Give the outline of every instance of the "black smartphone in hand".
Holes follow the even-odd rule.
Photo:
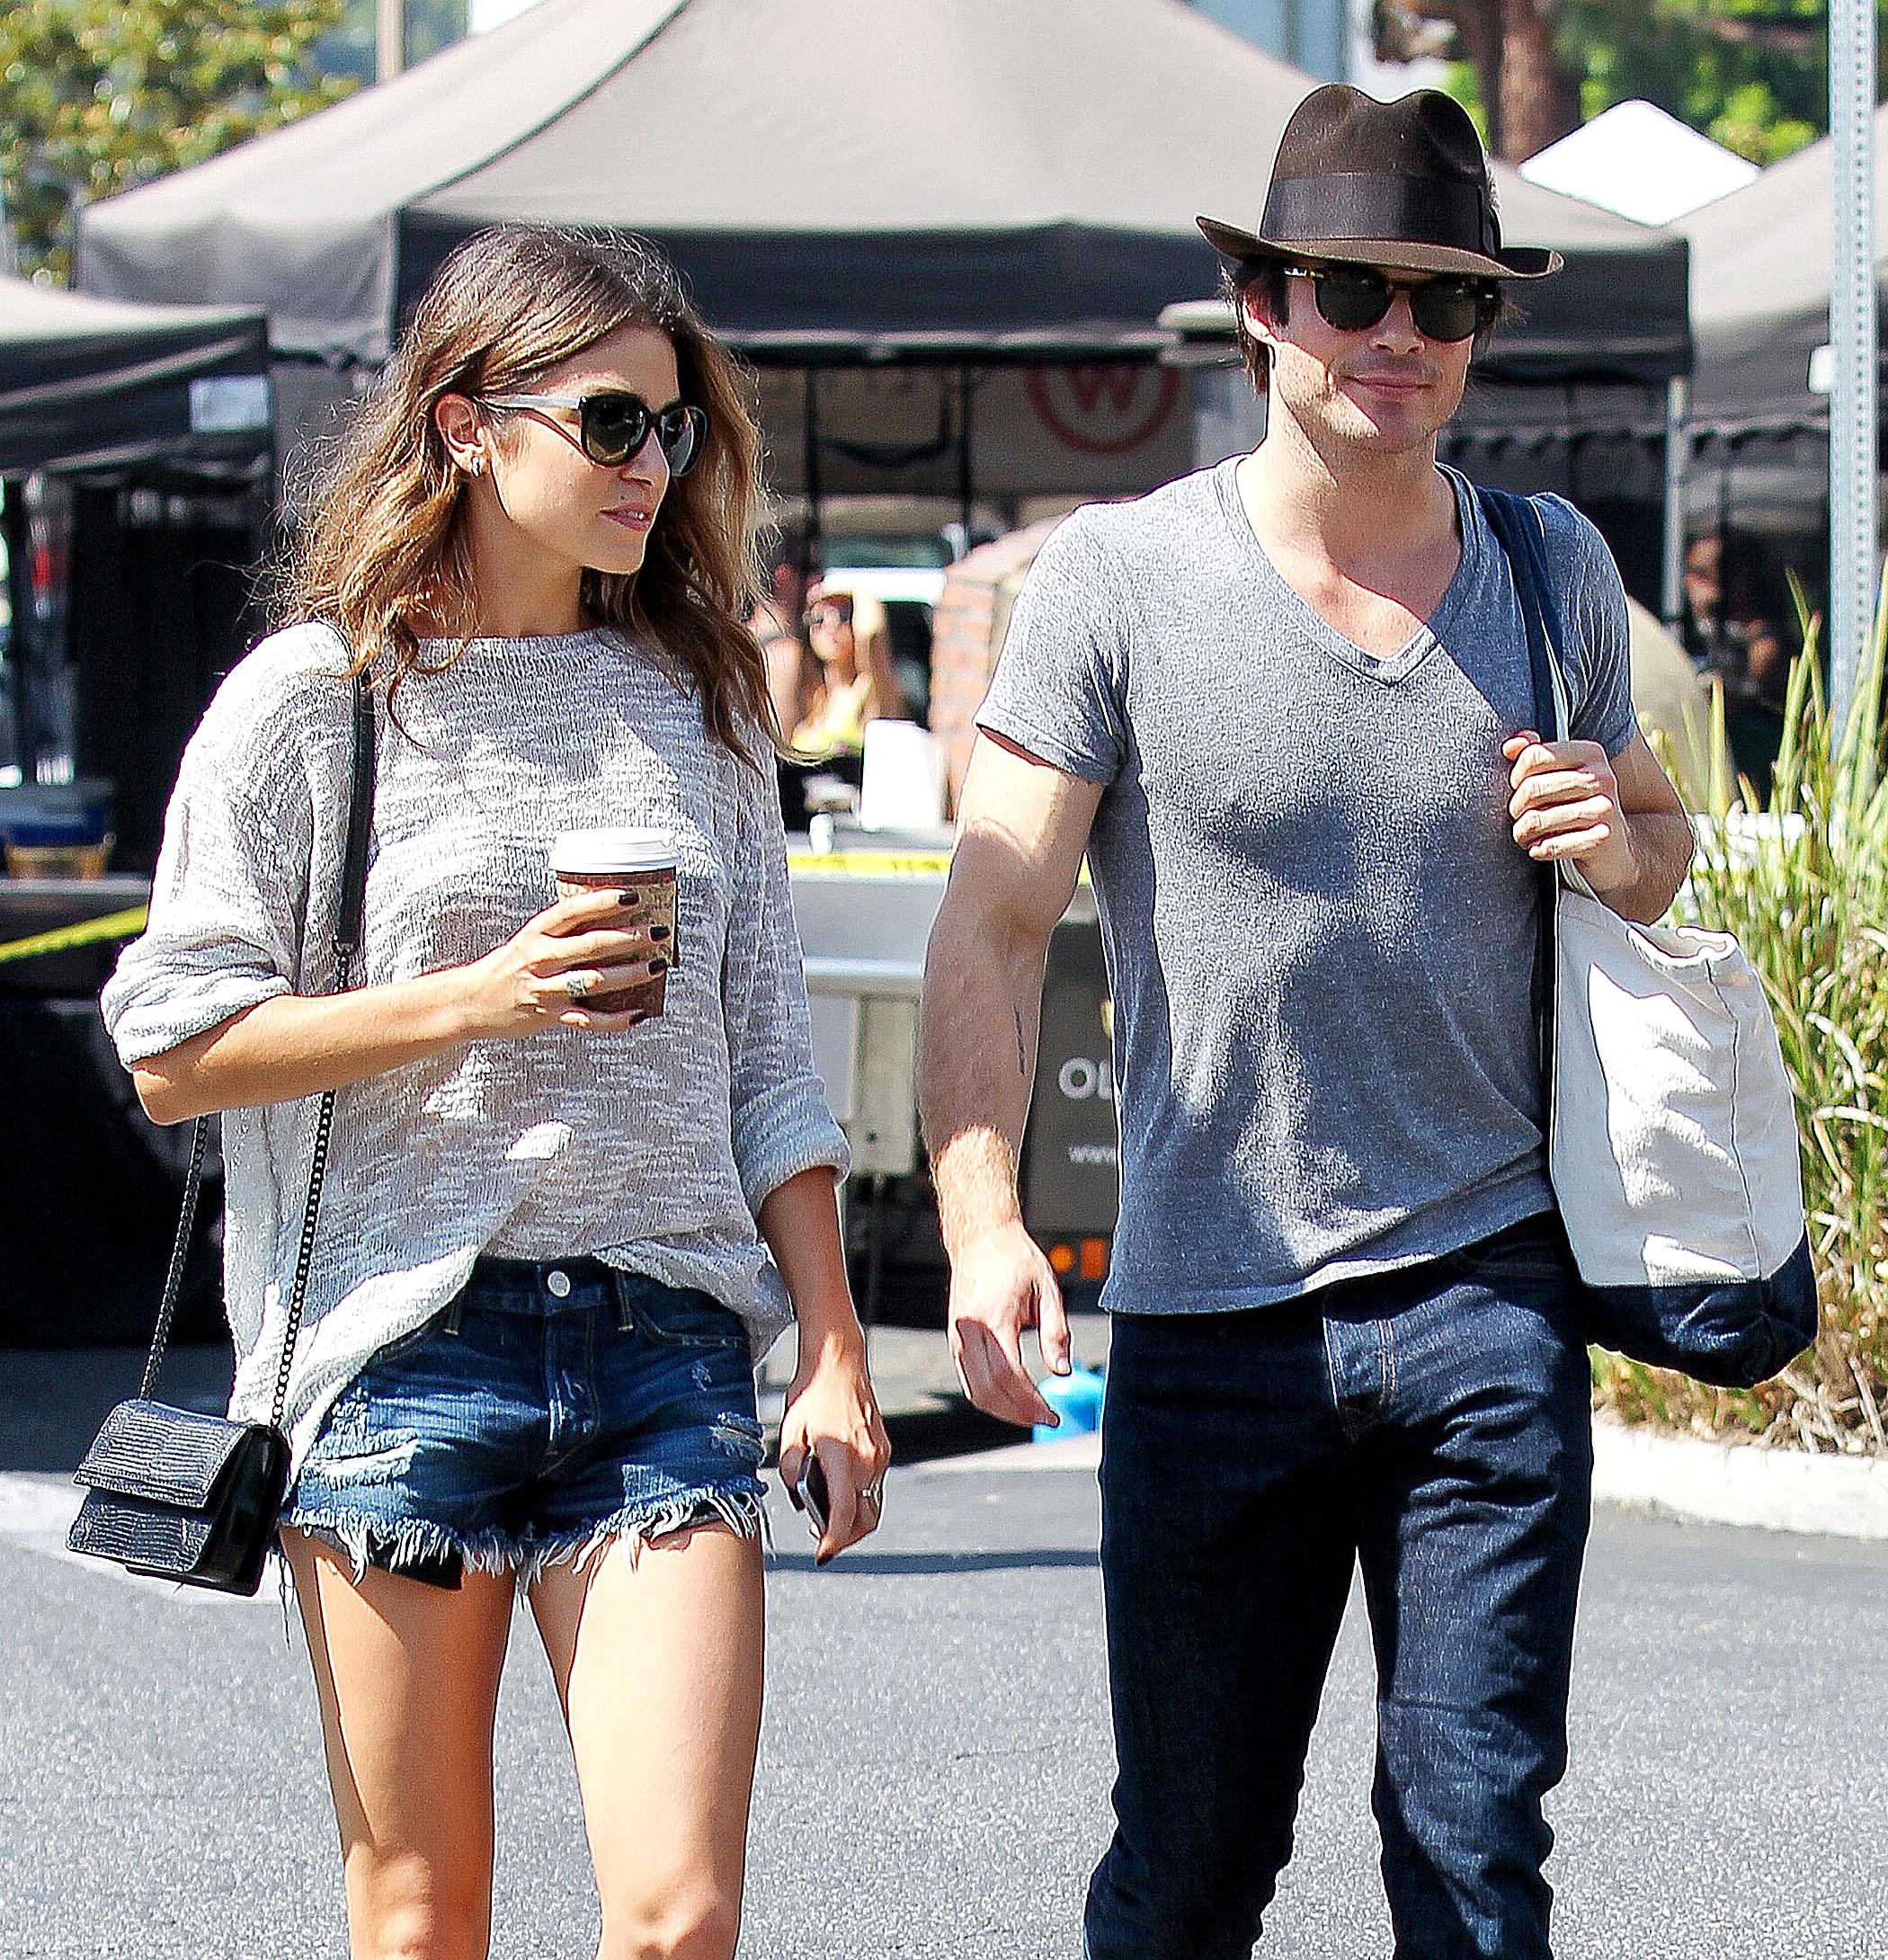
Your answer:
[[[795,1507],[806,1514],[815,1537],[823,1538],[828,1528],[830,1500],[825,1474],[815,1453],[809,1448],[806,1452],[798,1477],[788,1488],[788,1495]]]

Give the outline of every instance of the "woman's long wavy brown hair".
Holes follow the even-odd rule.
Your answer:
[[[673,345],[682,397],[708,412],[706,443],[690,473],[670,485],[636,575],[583,574],[581,601],[592,619],[626,633],[694,684],[710,735],[758,766],[744,731],[774,729],[761,654],[744,622],[761,592],[754,540],[761,505],[760,440],[744,371],[734,355],[708,334],[663,254],[635,236],[512,224],[477,234],[450,254],[414,312],[389,364],[348,433],[313,484],[273,594],[277,624],[317,619],[334,625],[392,695],[407,674],[423,669],[416,614],[470,643],[477,603],[461,509],[468,480],[450,460],[432,413],[441,397],[529,392],[540,377],[621,326],[659,328]]]

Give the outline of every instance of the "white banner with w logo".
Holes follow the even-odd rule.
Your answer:
[[[983,369],[973,376],[970,414],[972,477],[978,494],[1006,498],[1037,495],[1106,496],[1149,490],[1193,467],[1193,375],[1150,365],[1088,364],[1072,367]],[[825,494],[896,493],[956,495],[958,487],[960,407],[956,370],[839,369],[815,376],[821,488]],[[770,370],[761,373],[761,423],[769,448],[770,480],[786,492],[803,488],[806,376],[799,371]]]

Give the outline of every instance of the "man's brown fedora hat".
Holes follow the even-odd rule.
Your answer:
[[[1458,102],[1437,90],[1419,90],[1386,104],[1342,84],[1314,89],[1295,111],[1281,140],[1258,231],[1200,216],[1198,227],[1219,252],[1236,260],[1287,257],[1310,261],[1359,263],[1389,269],[1501,279],[1536,279],[1561,269],[1562,256],[1552,250],[1503,246],[1487,162],[1473,120]]]

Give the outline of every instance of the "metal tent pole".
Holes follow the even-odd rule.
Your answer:
[[[13,628],[11,646],[0,654],[0,732],[11,730],[11,755],[0,748],[0,769],[11,762],[18,766],[23,780],[31,782],[34,776],[35,740],[24,719],[27,708],[22,667],[26,639],[22,628],[31,609],[31,542],[24,503],[24,484],[19,477],[0,478],[0,539],[4,539],[6,566],[4,583]]]
[[[405,0],[378,0],[376,17],[376,80],[384,82],[397,76],[405,67]]]
[[[1832,737],[1839,739],[1852,705],[1874,609],[1877,570],[1878,396],[1877,293],[1875,267],[1873,152],[1876,46],[1875,0],[1831,0],[1830,14],[1830,93],[1833,155],[1833,241],[1830,322],[1834,374],[1830,405],[1830,590],[1829,613]]]
[[[1683,617],[1683,566],[1686,538],[1687,485],[1691,454],[1691,441],[1688,427],[1688,382],[1686,377],[1674,377],[1668,382],[1665,428],[1664,525],[1661,613],[1664,624],[1676,633]]]
[[[968,367],[960,367],[958,370],[958,426],[957,483],[965,551],[966,555],[973,546],[974,484],[972,451],[972,386]]]
[[[807,569],[815,571],[821,567],[821,495],[816,370],[810,366],[805,370],[803,434],[804,493],[806,507],[804,554]]]

